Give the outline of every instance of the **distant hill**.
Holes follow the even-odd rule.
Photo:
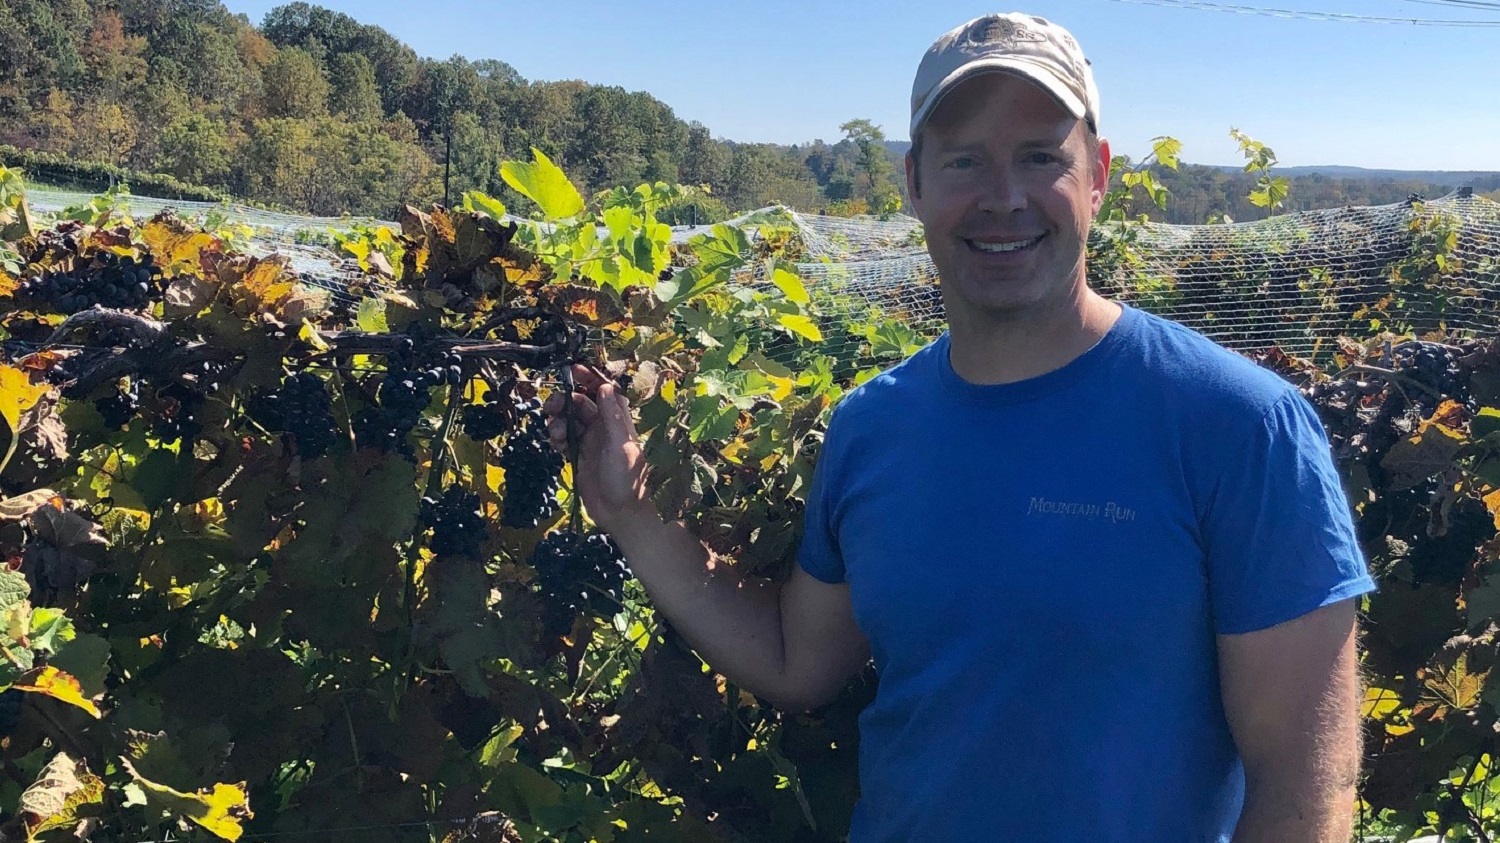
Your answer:
[[[1320,175],[1332,178],[1421,182],[1455,188],[1470,186],[1481,192],[1500,188],[1500,171],[1418,171],[1365,168],[1341,165],[1318,165],[1314,166],[1279,167],[1275,171],[1289,177]],[[1242,166],[1228,165],[1218,165],[1220,169],[1236,172],[1242,171]]]

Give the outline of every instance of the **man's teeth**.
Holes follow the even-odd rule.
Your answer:
[[[1040,236],[1026,240],[1007,243],[987,243],[979,241],[969,241],[980,250],[989,253],[1003,253],[1016,251],[1030,246],[1041,240]]]

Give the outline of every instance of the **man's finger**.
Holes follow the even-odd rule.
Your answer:
[[[636,440],[636,433],[627,400],[612,381],[601,385],[598,394],[598,412],[605,425],[611,440],[632,441]]]
[[[572,368],[574,380],[577,386],[586,392],[593,393],[603,384],[611,381],[608,376],[594,368],[579,364],[574,364]]]

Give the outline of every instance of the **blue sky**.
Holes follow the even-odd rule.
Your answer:
[[[1105,0],[1034,0],[1021,9],[1056,20],[1076,33],[1094,65],[1101,96],[1101,127],[1117,153],[1144,156],[1155,135],[1179,137],[1188,162],[1224,164],[1242,161],[1228,131],[1235,126],[1273,147],[1285,165],[1339,164],[1406,169],[1500,170],[1500,28],[1455,28],[1294,20]],[[893,139],[905,139],[911,75],[932,39],[969,18],[1007,8],[963,0],[828,2],[783,0],[725,3],[700,0],[550,0],[546,2],[461,2],[457,0],[324,0],[321,4],[386,29],[426,57],[500,58],[532,80],[577,79],[651,92],[682,118],[702,122],[719,138],[787,143],[839,139],[838,125],[853,117],[870,118]],[[1402,0],[1227,0],[1254,6],[1407,18],[1489,20],[1500,23],[1500,12]],[[278,0],[225,0],[227,6],[258,24]]]

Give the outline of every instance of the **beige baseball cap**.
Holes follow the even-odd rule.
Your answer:
[[[1091,68],[1076,39],[1066,29],[1043,18],[1021,13],[1009,13],[980,16],[946,33],[933,43],[919,64],[912,88],[910,129],[913,140],[939,100],[961,82],[977,74],[996,71],[1015,73],[1041,86],[1078,119],[1089,119],[1096,130],[1098,126],[1098,93]]]

